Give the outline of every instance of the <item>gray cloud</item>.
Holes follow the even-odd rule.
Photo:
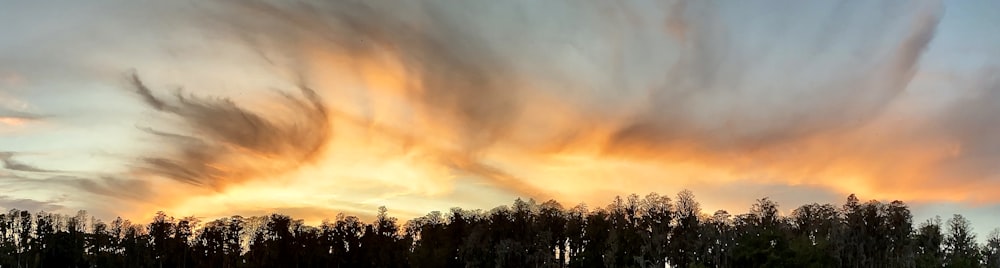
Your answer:
[[[222,98],[204,98],[177,92],[172,99],[164,99],[156,96],[135,73],[129,77],[133,90],[152,108],[180,119],[183,125],[178,127],[187,134],[174,134],[146,128],[148,132],[162,138],[174,150],[157,156],[142,157],[139,169],[156,175],[195,185],[218,187],[230,182],[239,181],[260,173],[275,172],[310,162],[326,143],[330,134],[330,123],[327,109],[316,92],[305,86],[300,86],[301,97],[282,92],[278,98],[290,114],[267,114],[244,109],[231,100]],[[229,161],[242,157],[273,158],[280,161],[279,166],[271,168],[248,165],[239,161]]]
[[[150,185],[148,181],[137,179],[130,179],[107,176],[103,176],[98,179],[72,178],[65,178],[66,182],[74,184],[81,189],[94,194],[104,196],[116,198],[122,198],[132,200],[143,200],[150,197],[153,193]]]
[[[22,198],[15,198],[8,196],[0,195],[0,207],[8,209],[16,209],[36,212],[39,211],[53,211],[62,209],[65,207],[54,201],[40,201]]]
[[[0,107],[0,124],[6,123],[9,124],[18,125],[24,123],[28,123],[37,122],[48,119],[49,116],[8,109]]]
[[[973,78],[968,90],[972,92],[948,106],[945,111],[936,116],[933,124],[929,124],[921,131],[941,136],[958,143],[959,147],[955,156],[941,163],[944,168],[938,176],[948,179],[936,183],[947,184],[959,179],[973,182],[972,187],[982,187],[986,185],[998,185],[1000,177],[1000,146],[1000,120],[1000,87],[1000,70],[990,70]]]
[[[15,118],[27,120],[38,120],[46,118],[46,116],[30,113],[18,111],[11,110],[0,108],[0,118],[6,117],[9,118]]]
[[[27,172],[56,172],[52,170],[44,169],[27,164],[18,161],[13,157],[17,154],[13,152],[0,152],[0,161],[2,161],[4,168],[11,170]]]
[[[899,101],[923,93],[907,91],[943,16],[940,4],[900,5],[892,2],[832,1],[779,3],[788,12],[775,12],[774,5],[738,1],[631,1],[610,4],[548,1],[434,2],[311,1],[221,1],[196,4],[161,3],[156,9],[137,4],[116,8],[117,2],[94,9],[133,14],[124,18],[97,12],[71,21],[83,23],[99,16],[102,32],[63,29],[52,24],[68,24],[60,20],[46,24],[61,31],[17,34],[14,39],[62,36],[28,52],[1,55],[30,81],[91,78],[97,72],[80,72],[77,68],[116,73],[136,65],[141,73],[127,78],[137,100],[156,113],[137,127],[156,139],[155,147],[136,156],[131,163],[141,175],[149,174],[203,187],[216,187],[299,168],[312,162],[335,133],[331,117],[405,142],[430,147],[438,163],[519,195],[539,196],[547,192],[511,174],[521,174],[503,164],[491,165],[490,153],[495,151],[573,150],[576,144],[602,143],[605,157],[689,162],[733,172],[731,155],[757,157],[760,150],[785,158],[803,158],[803,170],[822,170],[831,160],[856,158],[861,175],[872,175],[872,191],[936,190],[949,185],[992,190],[998,171],[997,82],[983,78],[983,83],[944,94],[959,99],[929,117],[911,121],[894,114],[892,120],[876,121]],[[274,94],[277,109],[213,95],[216,89],[198,84],[205,81],[166,81],[172,71],[145,67],[172,65],[171,58],[152,52],[167,46],[170,55],[212,56],[211,45],[243,43],[279,73],[292,73],[306,81],[353,74],[328,74],[310,69],[316,55],[312,51],[346,54],[362,58],[387,54],[402,65],[409,79],[417,85],[402,90],[405,113],[444,130],[446,138],[408,128],[407,121],[398,125],[377,125],[370,114],[345,114],[334,103],[354,103],[361,107],[374,106],[371,100],[344,93],[346,88],[300,88]],[[83,174],[78,177],[49,180],[101,196],[146,199],[151,192],[145,178]],[[960,145],[953,157],[929,164],[925,175],[898,172],[912,169],[895,167],[912,161],[895,161],[946,140]],[[10,175],[46,171],[14,160],[13,155],[2,157]],[[819,136],[839,148],[833,151],[809,151],[807,142]],[[102,35],[69,51],[61,45],[81,36]],[[803,176],[790,180],[812,188],[808,172],[756,176]],[[533,120],[568,110],[565,123]],[[0,116],[36,120],[42,116],[0,110]],[[199,42],[165,45],[170,37],[210,40]],[[192,90],[173,93],[161,89],[178,83]],[[609,140],[591,141],[598,130],[611,132]],[[935,179],[924,184],[911,183],[906,176]],[[100,59],[66,60],[80,55],[104,55]],[[906,107],[899,114],[920,113],[924,107]],[[124,41],[121,49],[107,46],[107,40]],[[897,127],[892,121],[898,119],[918,126]],[[146,59],[155,63],[130,65],[129,61]],[[770,158],[752,159],[766,168]],[[128,59],[125,64],[110,64],[110,60]],[[781,185],[781,179],[759,179]],[[178,62],[196,62],[201,59],[178,59]],[[525,143],[524,136],[541,137]],[[678,151],[684,156],[662,156]]]
[[[406,68],[420,78],[420,90],[407,89],[407,97],[414,101],[416,112],[443,122],[452,122],[462,147],[471,150],[483,147],[502,137],[519,114],[519,88],[512,68],[497,53],[490,42],[477,33],[478,29],[467,26],[468,13],[452,11],[448,5],[386,3],[302,1],[291,4],[258,1],[239,2],[227,8],[234,12],[229,17],[236,33],[272,38],[262,43],[277,44],[278,53],[295,56],[301,45],[310,42],[320,42],[320,49],[345,52],[361,56],[385,52],[396,52]],[[298,69],[308,65],[310,58],[302,58],[292,68]],[[467,7],[484,13],[490,7],[473,5]]]
[[[211,30],[247,42],[271,64],[282,65],[281,58],[292,58],[287,67],[297,73],[307,73],[311,59],[308,49],[363,56],[387,53],[395,55],[420,84],[403,92],[415,116],[430,119],[452,132],[460,160],[450,160],[452,168],[476,174],[521,193],[536,191],[500,170],[483,163],[478,154],[499,142],[516,144],[517,130],[547,133],[559,138],[542,144],[569,144],[593,125],[611,127],[613,134],[605,149],[609,153],[638,148],[653,152],[669,151],[680,144],[708,153],[736,153],[789,144],[818,134],[852,130],[876,118],[909,84],[940,19],[940,5],[919,5],[910,9],[882,3],[838,2],[820,10],[808,10],[807,14],[777,14],[773,19],[745,21],[740,17],[718,15],[735,9],[748,19],[774,15],[764,8],[680,2],[663,6],[663,10],[642,10],[642,3],[620,5],[606,11],[603,6],[544,4],[536,8],[565,9],[558,17],[523,9],[522,3],[464,3],[444,4],[299,1],[292,3],[246,1],[226,2],[210,8],[215,14]],[[143,157],[144,170],[192,184],[213,185],[224,178],[248,176],[258,171],[222,171],[214,165],[237,154],[231,148],[304,160],[330,136],[327,123],[316,120],[327,117],[317,93],[308,89],[312,105],[288,97],[290,107],[307,107],[305,124],[281,124],[279,120],[241,108],[229,100],[186,97],[178,92],[172,102],[159,98],[134,75],[131,83],[144,102],[156,110],[182,118],[193,134],[152,133],[167,138],[178,152],[168,156]],[[528,128],[525,124],[535,115],[524,112],[544,104],[532,98],[538,94],[558,98],[589,118],[569,126]],[[568,72],[563,68],[581,68],[559,64],[562,50],[575,48],[600,73]],[[565,85],[541,92],[525,91],[525,87],[541,81],[545,85]],[[420,134],[385,127],[407,139],[421,140]],[[876,9],[896,14],[889,17],[867,12]],[[337,89],[320,89],[321,93],[337,96]],[[782,49],[805,50],[792,56]],[[573,28],[574,23],[591,28]]]
[[[324,79],[328,75],[311,69],[315,50],[364,58],[388,54],[399,60],[412,84],[401,90],[406,114],[445,130],[445,145],[424,143],[438,151],[441,164],[520,194],[537,195],[545,193],[488,160],[491,149],[572,150],[573,144],[590,142],[593,130],[610,131],[610,139],[603,142],[604,153],[614,157],[655,157],[681,148],[703,154],[732,155],[790,145],[815,136],[856,131],[880,116],[908,87],[941,18],[940,4],[902,6],[881,2],[790,3],[788,8],[797,12],[773,13],[772,7],[734,3],[674,1],[670,3],[628,2],[612,4],[560,2],[435,3],[230,1],[199,4],[199,8],[183,7],[175,9],[192,11],[176,18],[156,17],[164,22],[183,20],[179,27],[204,26],[199,33],[245,45],[278,71],[302,76],[297,93],[277,92],[278,110],[211,95],[195,81],[162,81],[155,70],[129,76],[129,86],[159,121],[138,127],[162,142],[162,147],[136,156],[136,171],[209,188],[295,169],[312,162],[334,133],[331,118],[342,119],[401,140],[420,144],[440,137],[407,128],[408,124],[373,126],[371,115],[342,113],[334,103],[356,102],[359,107],[370,107],[373,101],[343,93],[350,90],[334,88],[309,88],[307,81]],[[992,154],[987,138],[956,130],[954,137],[967,140],[969,158],[950,165],[965,172],[993,173],[986,166]],[[536,121],[553,102],[570,111],[565,122]],[[977,122],[983,109],[955,113],[942,120]],[[181,84],[199,94],[160,91],[165,83]],[[186,34],[193,32],[169,28],[168,23],[144,21],[158,31]],[[948,128],[974,129],[974,123],[955,123]],[[111,187],[125,184],[114,181],[94,182]],[[648,153],[641,156],[630,155],[638,150]],[[524,136],[541,137],[526,142]],[[276,161],[244,161],[252,158]]]
[[[599,74],[597,93],[574,87],[558,95],[570,103],[581,99],[598,107],[580,106],[583,114],[595,114],[594,123],[619,126],[609,149],[631,146],[670,146],[675,143],[702,139],[706,150],[737,151],[792,141],[818,133],[854,128],[877,116],[907,86],[940,18],[940,5],[920,5],[916,8],[895,7],[885,4],[838,2],[830,8],[805,14],[771,14],[776,18],[749,23],[717,14],[740,6],[680,2],[664,7],[664,12],[637,10],[642,4],[624,4],[607,11],[596,11],[599,6],[570,6],[563,16],[536,18],[519,3],[503,4],[464,3],[452,5],[418,4],[403,7],[376,3],[303,1],[288,5],[265,2],[241,2],[229,8],[239,14],[231,16],[240,30],[275,39],[264,43],[283,44],[276,49],[294,50],[301,43],[318,42],[326,49],[361,55],[386,50],[399,54],[408,71],[416,72],[422,90],[407,92],[417,111],[454,127],[462,149],[476,151],[500,140],[509,140],[514,128],[523,127],[526,106],[540,105],[522,90],[523,81],[559,81],[572,84],[581,77],[559,76],[559,59],[551,58],[560,46],[542,43],[546,36],[561,36],[576,29],[563,26],[577,23],[598,25],[583,35],[591,47],[608,47],[612,53],[596,53],[588,59],[613,71]],[[642,84],[648,84],[648,95],[621,103],[601,100],[616,94],[631,95]],[[804,50],[816,60],[787,59],[789,44],[806,44]],[[764,17],[769,10],[757,7],[740,10],[747,18]],[[564,132],[563,137],[571,137],[587,128],[544,129],[540,132]],[[676,40],[651,37],[663,24]],[[896,15],[893,20],[858,10],[881,9]],[[618,19],[618,17],[665,17],[664,22]],[[755,31],[760,37],[743,37],[745,31]],[[606,118],[625,113],[632,119]],[[801,29],[790,29],[793,24],[806,25]],[[677,51],[656,46],[678,46]],[[783,34],[786,38],[762,39]],[[722,130],[728,135],[709,135]],[[524,68],[538,72],[526,74]],[[521,20],[499,20],[514,17]]]
[[[909,83],[940,19],[940,6],[931,6],[921,10],[908,10],[875,4],[898,15],[899,21],[852,16],[852,12],[867,9],[870,4],[842,1],[837,8],[826,9],[820,14],[779,14],[769,19],[746,21],[731,18],[727,21],[717,15],[723,7],[706,2],[685,4],[682,18],[671,18],[669,27],[682,27],[686,37],[680,40],[683,47],[678,60],[662,72],[666,80],[651,92],[651,97],[630,122],[624,122],[609,147],[662,146],[668,148],[678,142],[688,144],[692,141],[699,141],[697,145],[708,151],[737,152],[794,142],[816,134],[854,129],[875,118]],[[762,18],[760,6],[745,9],[747,18]],[[811,54],[789,53],[790,45]],[[739,35],[746,31],[755,31],[755,36]],[[867,23],[863,31],[858,31],[860,23]],[[806,29],[789,29],[794,24]],[[892,40],[881,36],[899,37]],[[847,50],[852,54],[842,55]]]
[[[320,41],[324,49],[361,54],[376,53],[387,48],[398,51],[408,69],[419,74],[422,90],[407,91],[417,114],[452,126],[459,151],[443,150],[453,168],[481,176],[502,187],[514,184],[513,190],[533,195],[541,192],[522,183],[508,174],[478,161],[473,153],[501,138],[518,115],[518,88],[512,80],[511,67],[496,66],[504,62],[491,53],[490,43],[471,34],[471,29],[462,29],[462,20],[444,6],[413,7],[421,14],[397,14],[428,19],[425,26],[415,25],[413,20],[393,19],[396,12],[391,7],[359,2],[306,2],[292,4],[265,2],[230,2],[215,10],[223,14],[220,31],[244,41],[247,36],[263,36],[274,40],[252,40],[249,46],[272,63],[269,53],[297,56],[299,42]],[[131,86],[145,104],[158,111],[182,119],[181,134],[148,127],[140,128],[163,139],[170,151],[158,150],[155,156],[142,156],[137,166],[142,171],[196,185],[220,187],[228,183],[270,172],[281,172],[309,162],[331,136],[328,109],[317,92],[303,85],[299,87],[305,100],[282,92],[283,105],[295,114],[275,114],[241,107],[231,100],[198,97],[177,93],[171,98],[161,98],[136,74],[129,76]],[[219,167],[237,162],[229,160],[261,154],[290,164],[273,169],[242,165]],[[403,140],[421,140],[406,131],[376,125],[376,130]],[[298,73],[308,64],[308,58],[301,58],[288,67]],[[372,127],[367,119],[357,119],[342,113],[335,113],[353,123]],[[376,16],[383,20],[370,20]]]
[[[83,174],[48,176],[22,176],[14,174],[0,174],[0,185],[9,188],[30,189],[60,187],[64,187],[67,189],[82,190],[87,193],[97,196],[118,199],[142,200],[151,197],[152,191],[148,181],[137,179],[122,178],[109,175]],[[94,196],[89,196],[87,199]]]
[[[106,218],[121,216],[122,211],[130,207],[146,205],[156,195],[148,181],[140,179],[132,179],[116,177],[111,175],[83,174],[49,176],[35,173],[9,174],[0,173],[0,186],[12,195],[0,195],[0,208],[33,211],[43,211],[63,213],[70,213],[80,210],[86,210],[93,215]],[[38,189],[44,189],[47,194],[38,195]],[[18,195],[23,192],[30,192],[32,195]],[[114,204],[102,206],[96,204]]]

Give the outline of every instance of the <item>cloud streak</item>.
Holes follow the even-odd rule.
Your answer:
[[[304,86],[300,87],[301,97],[281,92],[277,99],[280,106],[287,113],[285,117],[275,116],[266,117],[260,113],[241,108],[230,99],[216,99],[187,96],[178,91],[172,100],[159,98],[133,73],[130,77],[131,86],[147,105],[161,112],[181,119],[181,129],[189,135],[167,133],[149,129],[148,132],[160,137],[167,143],[173,145],[174,151],[163,156],[142,157],[139,169],[154,175],[200,186],[221,187],[226,183],[237,182],[262,173],[280,172],[313,161],[328,139],[331,129],[326,108],[314,90]]]
[[[45,201],[39,201],[30,199],[9,197],[11,196],[0,195],[0,207],[10,209],[16,209],[28,211],[55,211],[64,208],[64,206],[57,204],[59,202]]]
[[[26,172],[41,172],[45,173],[50,172],[54,172],[56,171],[41,168],[31,165],[23,163],[13,158],[17,154],[13,152],[0,152],[0,162],[1,160],[5,169]]]
[[[10,126],[21,126],[27,123],[33,122],[41,120],[45,118],[45,116],[22,112],[3,109],[4,108],[0,108],[0,123]]]

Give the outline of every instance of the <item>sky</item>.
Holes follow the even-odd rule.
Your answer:
[[[283,213],[315,223],[340,213],[370,216],[382,205],[402,220],[453,207],[486,209],[510,203],[514,198],[555,199],[568,208],[580,203],[599,208],[619,195],[694,191],[704,211],[746,212],[756,198],[771,197],[787,213],[799,205],[813,202],[840,204],[853,192],[863,200],[905,200],[914,212],[916,224],[936,215],[964,214],[983,235],[1000,224],[1000,49],[1000,4],[996,1],[426,1],[100,1],[5,1],[0,14],[0,207],[73,213],[81,208],[98,217],[148,219],[158,209],[177,216],[215,217]]]

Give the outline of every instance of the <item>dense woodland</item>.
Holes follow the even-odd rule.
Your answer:
[[[796,208],[790,215],[780,215],[778,204],[766,198],[755,201],[747,213],[734,215],[722,210],[709,214],[702,213],[691,191],[681,191],[674,199],[656,194],[617,198],[603,209],[579,205],[568,209],[553,200],[541,204],[522,200],[486,211],[455,208],[445,214],[436,211],[401,224],[381,207],[374,222],[364,223],[358,217],[341,215],[318,226],[310,226],[284,215],[249,217],[234,216],[205,222],[193,217],[174,218],[159,212],[150,224],[136,224],[120,218],[107,223],[87,216],[83,211],[74,216],[14,210],[0,216],[0,267],[665,267],[802,267],[1000,267],[1000,234],[995,229],[986,239],[977,239],[968,220],[958,214],[945,221],[935,218],[915,224],[907,206],[902,202],[861,201],[852,194],[843,205],[809,204]]]

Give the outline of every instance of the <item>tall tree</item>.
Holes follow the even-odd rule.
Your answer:
[[[885,235],[887,236],[886,247],[889,257],[886,261],[887,267],[912,267],[914,264],[914,251],[911,236],[914,231],[913,229],[912,216],[907,205],[903,202],[897,200],[890,203],[885,207],[886,211],[886,225]]]
[[[11,266],[16,266],[18,251],[14,221],[13,212],[5,214],[0,212],[0,265]]]
[[[909,210],[902,201],[861,203],[853,194],[840,210],[832,205],[809,204],[796,208],[788,218],[779,213],[778,204],[767,198],[758,199],[746,213],[734,217],[722,209],[711,216],[702,214],[693,194],[683,190],[675,200],[655,194],[617,198],[605,207],[590,212],[581,204],[567,211],[553,200],[540,205],[531,200],[516,200],[512,206],[502,206],[489,211],[454,209],[446,216],[436,212],[408,221],[403,230],[383,207],[369,225],[354,216],[338,215],[335,221],[325,221],[319,228],[306,225],[302,220],[278,214],[245,218],[237,216],[210,221],[199,227],[199,220],[192,217],[175,219],[160,211],[147,226],[118,218],[108,225],[81,212],[72,217],[54,213],[12,210],[0,217],[0,267],[407,267],[659,267],[669,264],[676,267],[997,267],[1000,262],[1000,229],[992,232],[979,247],[969,221],[958,214],[942,225],[940,218],[928,220],[914,230]]]
[[[149,235],[153,246],[152,251],[153,258],[155,262],[155,267],[173,267],[176,259],[175,253],[176,247],[176,242],[173,238],[176,230],[176,225],[173,218],[162,211],[158,211],[149,225]]]
[[[15,227],[17,239],[17,267],[23,267],[28,266],[32,261],[33,250],[37,249],[37,246],[33,246],[35,240],[32,235],[33,227],[32,222],[34,217],[27,211],[12,210],[11,212],[15,221]]]
[[[976,242],[976,236],[972,231],[971,223],[961,215],[955,214],[948,222],[948,233],[944,239],[945,259],[945,263],[946,267],[979,267],[979,262],[981,258],[979,256],[979,248]]]
[[[673,228],[670,242],[672,254],[670,259],[673,266],[680,267],[687,267],[701,261],[700,250],[702,247],[698,232],[700,223],[699,218],[701,211],[700,204],[696,201],[693,193],[689,190],[683,190],[677,194],[675,207],[676,209],[675,227]]]
[[[399,267],[408,264],[405,252],[409,251],[410,241],[401,235],[397,223],[397,219],[388,215],[386,207],[380,207],[375,222],[365,227],[365,232],[361,238],[362,250],[362,259],[367,260],[364,266],[371,267]]]
[[[671,225],[674,215],[673,210],[673,206],[669,197],[660,195],[655,193],[650,193],[644,197],[641,203],[641,217],[639,229],[643,231],[641,236],[642,242],[642,253],[639,262],[641,266],[652,267],[663,267],[666,263],[669,250],[668,246],[669,236],[671,232]]]
[[[702,235],[705,242],[705,252],[706,258],[704,262],[707,267],[732,267],[732,263],[733,255],[732,251],[736,244],[736,239],[732,216],[726,210],[717,210],[712,216],[706,219],[705,224],[702,225]]]
[[[570,267],[581,267],[580,260],[583,259],[583,253],[586,248],[587,235],[586,237],[587,221],[588,215],[590,214],[585,204],[580,204],[570,209],[566,214],[567,220],[566,226],[567,240],[568,262]]]
[[[788,246],[788,240],[785,235],[786,225],[779,213],[777,204],[768,198],[761,198],[753,205],[749,214],[741,217],[742,228],[741,236],[738,240],[739,246],[734,249],[734,264],[743,267],[791,267],[791,252]]]
[[[240,216],[231,216],[228,220],[224,229],[225,245],[224,243],[225,259],[223,262],[223,267],[234,267],[243,262],[242,256],[241,256],[245,249],[244,244],[249,239],[245,239],[249,234],[246,230],[245,226],[246,222],[244,218]]]
[[[586,216],[584,231],[583,247],[582,251],[577,258],[572,259],[572,267],[603,267],[606,262],[604,253],[609,245],[609,239],[608,232],[611,228],[611,224],[608,218],[608,213],[603,209],[597,209]]]
[[[870,200],[861,206],[862,221],[864,232],[862,249],[863,255],[863,264],[867,267],[887,267],[886,261],[890,259],[888,252],[890,247],[886,231],[888,230],[884,204],[876,200]]]
[[[801,206],[792,212],[790,222],[792,229],[792,243],[791,248],[794,252],[796,265],[803,267],[841,267],[840,253],[843,249],[839,236],[841,227],[840,216],[836,208],[830,204],[818,204],[814,203]]]
[[[405,228],[408,236],[416,239],[413,246],[412,252],[409,257],[410,264],[414,267],[456,267],[460,266],[458,262],[458,245],[462,236],[457,236],[455,240],[445,232],[447,224],[446,220],[439,211],[434,211],[426,215],[413,219],[405,224]]]
[[[567,221],[564,208],[556,200],[550,200],[541,204],[539,208],[538,215],[533,227],[536,231],[536,235],[540,241],[547,241],[546,245],[542,245],[549,254],[541,253],[545,258],[545,266],[561,267],[565,263],[566,253],[566,244],[568,239],[566,233],[566,229]],[[556,259],[548,258],[554,254]]]
[[[175,265],[182,268],[191,267],[194,265],[192,258],[192,253],[190,247],[190,240],[192,240],[196,229],[200,221],[200,220],[192,216],[185,217],[177,221],[175,228],[172,246],[175,248],[172,250],[178,259]]]
[[[609,231],[608,247],[604,257],[606,262],[631,266],[638,266],[642,265],[641,249],[642,243],[641,238],[642,234],[638,233],[639,221],[641,218],[638,213],[640,208],[638,196],[633,194],[623,200],[617,196],[612,203],[608,207],[609,217],[611,228]]]
[[[944,238],[941,228],[941,218],[934,218],[926,221],[919,226],[914,239],[915,247],[915,263],[916,267],[943,267],[945,255],[942,246]]]
[[[983,259],[982,264],[986,267],[994,268],[995,267],[1000,267],[1000,227],[990,232],[983,246],[982,251],[982,255]]]
[[[870,265],[867,253],[867,249],[873,247],[865,217],[865,207],[859,200],[855,194],[850,194],[843,206],[841,212],[843,216],[844,228],[843,236],[841,238],[842,242],[845,246],[841,257],[844,265],[850,267],[866,267]]]
[[[226,219],[222,218],[207,223],[199,230],[195,236],[193,248],[195,252],[193,257],[197,266],[206,267],[233,267],[225,263],[226,251],[225,245],[226,243],[225,235]]]

